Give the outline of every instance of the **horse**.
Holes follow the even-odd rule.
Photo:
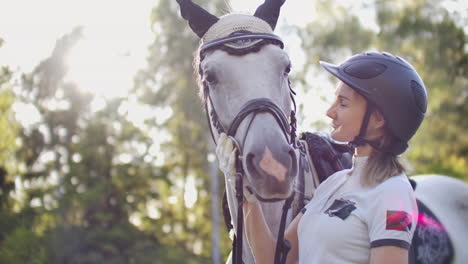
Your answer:
[[[232,253],[228,258],[227,263],[255,263],[249,244],[241,242],[245,236],[242,223],[242,181],[247,181],[260,201],[265,218],[270,229],[280,243],[284,228],[312,196],[316,187],[333,172],[350,166],[350,150],[314,133],[305,133],[300,138],[296,137],[294,92],[291,88],[288,76],[291,64],[281,39],[273,33],[283,0],[267,0],[258,8],[253,16],[242,14],[229,14],[217,18],[189,0],[178,0],[182,17],[188,21],[191,28],[201,39],[195,64],[200,78],[200,93],[214,143],[222,131],[233,138],[239,151],[236,167],[240,173],[235,187],[226,183],[226,196],[228,217],[224,216],[228,225],[232,223],[235,236]],[[414,244],[410,256],[414,263],[424,263],[437,256],[443,264],[448,259],[454,263],[460,263],[468,257],[462,248],[468,241],[467,228],[462,225],[468,223],[468,188],[466,184],[443,176],[416,176],[416,197],[431,209],[434,214],[420,218],[421,233]],[[443,234],[448,234],[451,244],[446,241]],[[294,206],[288,207],[288,200]],[[452,195],[443,195],[446,191]]]
[[[291,197],[298,169],[298,156],[296,148],[295,115],[293,96],[288,76],[291,69],[291,63],[287,53],[283,49],[283,42],[273,31],[276,24],[280,8],[284,1],[279,0],[267,1],[258,7],[254,15],[240,14],[228,14],[219,18],[210,14],[202,8],[189,0],[178,0],[182,17],[188,20],[190,27],[202,40],[195,63],[200,79],[201,96],[214,142],[221,132],[225,132],[236,141],[239,152],[238,167],[243,173],[243,177],[237,177],[242,181],[248,181],[259,200],[264,201],[262,207],[269,226],[274,234],[283,234],[279,231],[283,205],[287,198]],[[247,243],[242,243],[245,235],[242,229],[243,224],[237,224],[243,220],[241,207],[242,189],[236,191],[230,184],[226,184],[226,194],[228,207],[236,237],[232,257],[234,263],[255,263],[251,251]],[[283,222],[283,226],[292,219],[290,214]]]
[[[447,263],[460,264],[468,262],[468,251],[466,251],[466,246],[468,242],[468,185],[462,181],[449,176],[430,174],[425,175],[415,175],[410,177],[416,184],[415,193],[419,211],[418,224],[413,239],[410,254],[410,261],[413,263],[427,264],[432,263]]]

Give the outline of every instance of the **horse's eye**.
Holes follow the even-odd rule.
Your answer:
[[[217,79],[214,73],[210,72],[206,72],[204,75],[203,81],[209,84],[213,84],[217,82]]]
[[[288,75],[291,71],[292,66],[290,63],[286,68],[284,72],[285,75]]]

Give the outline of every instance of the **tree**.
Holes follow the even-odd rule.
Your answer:
[[[468,54],[465,48],[465,33],[466,21],[461,25],[457,25],[456,17],[452,15],[441,5],[441,1],[419,1],[399,9],[393,8],[382,2],[376,6],[378,20],[381,25],[380,37],[383,49],[398,50],[410,60],[421,75],[428,90],[429,100],[428,111],[420,132],[416,135],[410,152],[408,156],[414,163],[417,170],[423,173],[438,173],[450,175],[468,180],[466,173],[468,166],[467,156],[468,152],[468,135],[464,132],[468,127],[468,122],[465,117],[468,110],[468,102],[467,98],[468,88]]]
[[[211,225],[218,225],[222,223],[210,223],[209,207],[210,199],[220,199],[216,197],[212,197],[208,191],[210,187],[207,156],[211,142],[202,106],[198,97],[197,86],[192,62],[194,51],[198,45],[198,39],[179,14],[179,7],[175,1],[167,0],[161,0],[153,10],[152,15],[153,29],[155,33],[155,40],[150,47],[149,66],[137,76],[135,90],[142,102],[158,109],[170,109],[172,115],[164,122],[159,124],[153,120],[154,125],[171,136],[162,147],[165,163],[164,168],[169,172],[168,179],[173,185],[168,185],[166,194],[162,197],[163,205],[160,213],[164,215],[155,226],[160,228],[154,231],[167,236],[167,243],[183,249],[192,262],[207,262],[211,255]],[[188,193],[187,186],[191,182],[195,181],[197,201],[192,207],[187,206],[187,201],[183,196]],[[214,3],[203,3],[203,7],[216,14],[225,7],[221,0]],[[224,234],[222,242],[223,254],[227,253],[229,242],[228,236]],[[171,199],[179,202],[171,203]]]
[[[18,204],[11,196],[15,190],[14,175],[18,172],[18,168],[15,158],[15,153],[18,149],[17,141],[19,136],[18,131],[19,126],[14,117],[13,106],[15,98],[12,88],[11,80],[13,72],[6,66],[0,67],[0,136],[1,140],[0,145],[0,243],[0,263],[44,263],[45,257],[45,252],[36,244],[41,242],[41,238],[34,232],[27,228],[31,221],[25,220],[28,212],[15,212]],[[0,49],[3,42],[0,37]],[[34,251],[36,257],[31,256]]]
[[[412,141],[407,155],[418,173],[440,173],[468,180],[465,174],[468,168],[467,157],[468,138],[465,132],[467,128],[466,114],[467,110],[467,83],[468,55],[465,48],[465,34],[463,29],[466,25],[466,21],[458,20],[456,14],[451,14],[442,6],[440,1],[425,0],[408,3],[376,1],[369,4],[375,12],[378,29],[372,29],[363,25],[358,14],[338,5],[335,1],[319,2],[321,12],[318,20],[308,24],[300,35],[307,55],[306,72],[316,69],[318,59],[338,62],[351,54],[373,49],[384,50],[397,54],[409,61],[417,69],[425,83],[429,97],[429,107],[422,126]]]
[[[18,202],[12,198],[12,194],[15,190],[15,184],[14,179],[15,175],[18,171],[19,167],[15,158],[15,153],[19,147],[17,144],[19,137],[19,125],[16,121],[13,114],[13,105],[15,97],[12,91],[11,79],[13,74],[8,67],[2,66],[0,69],[0,134],[1,141],[0,146],[0,244],[2,245],[0,249],[0,263],[45,263],[45,251],[40,245],[42,238],[35,232],[28,228],[32,222],[28,216],[30,216],[30,211],[25,211],[17,212]],[[0,37],[0,48],[3,41]],[[34,252],[34,257],[30,254]]]
[[[39,111],[41,119],[37,124],[23,128],[22,145],[17,158],[25,163],[25,170],[21,178],[25,184],[25,199],[22,210],[31,214],[29,225],[34,230],[40,230],[38,239],[45,242],[36,244],[49,263],[146,263],[165,262],[165,258],[158,258],[164,251],[156,236],[142,231],[129,220],[135,213],[144,212],[144,207],[149,199],[157,197],[157,192],[151,189],[151,182],[158,178],[158,174],[151,165],[144,162],[146,147],[141,151],[136,151],[140,146],[150,144],[148,136],[130,122],[120,108],[127,102],[121,98],[108,103],[104,109],[96,113],[90,112],[90,104],[93,96],[80,90],[76,85],[65,81],[67,70],[65,59],[68,52],[80,38],[79,28],[58,40],[51,56],[40,63],[32,73],[24,75],[21,89],[18,95],[21,100],[34,106]]]

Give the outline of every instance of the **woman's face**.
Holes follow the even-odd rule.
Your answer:
[[[332,105],[327,111],[327,116],[332,119],[332,129],[331,137],[335,140],[342,142],[347,142],[351,141],[359,134],[363,118],[366,110],[367,104],[367,100],[341,81],[336,88],[335,96],[335,100]]]

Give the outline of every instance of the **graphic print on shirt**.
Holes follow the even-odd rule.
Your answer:
[[[338,199],[336,199],[332,204],[324,213],[328,214],[331,217],[336,216],[344,220],[356,209],[355,203],[349,200],[346,200],[342,198]]]
[[[388,210],[387,213],[386,224],[386,228],[387,230],[408,231],[408,233],[411,229],[412,223],[411,224],[411,219],[408,213],[404,211],[396,211]]]

